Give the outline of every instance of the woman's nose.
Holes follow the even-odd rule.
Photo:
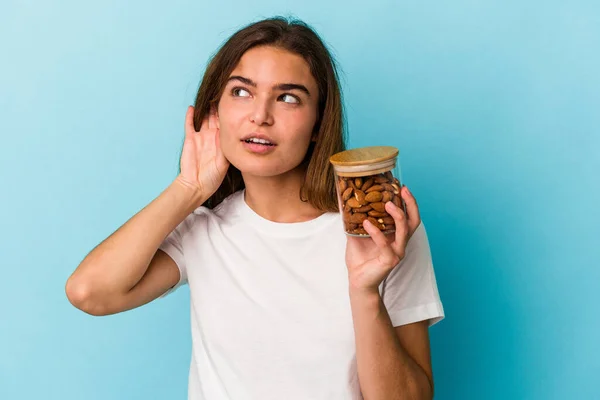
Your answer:
[[[263,101],[257,100],[254,105],[254,107],[251,113],[250,117],[250,121],[258,125],[273,125],[273,117],[271,112],[269,108],[269,105],[267,101]]]

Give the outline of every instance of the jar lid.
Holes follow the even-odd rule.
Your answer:
[[[348,150],[337,153],[330,157],[330,162],[333,164],[335,172],[342,176],[353,177],[363,176],[366,174],[373,174],[386,172],[391,170],[395,167],[397,158],[399,151],[396,147],[388,146],[372,146]]]
[[[394,159],[398,156],[399,151],[396,147],[390,146],[371,146],[348,150],[337,153],[330,157],[330,162],[335,166],[361,166],[373,164],[377,164]]]

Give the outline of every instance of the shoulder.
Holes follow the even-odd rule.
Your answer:
[[[429,252],[430,250],[428,237],[425,225],[421,220],[421,222],[410,238],[407,244],[407,251],[420,249]]]
[[[201,206],[195,209],[192,214],[195,216],[195,220],[203,220],[222,219],[237,214],[241,197],[243,193],[240,190],[226,197],[222,202],[212,209],[205,206]]]
[[[174,233],[179,235],[182,239],[186,237],[195,237],[200,234],[204,234],[207,232],[209,225],[215,224],[220,224],[224,206],[222,202],[219,206],[212,209],[205,206],[200,206],[195,209],[175,228]]]

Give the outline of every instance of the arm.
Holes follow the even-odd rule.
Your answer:
[[[203,203],[218,189],[228,170],[229,163],[220,149],[218,131],[218,116],[214,108],[211,113],[205,113],[198,132],[194,120],[200,118],[202,112],[196,112],[192,106],[187,109],[185,121],[185,137],[180,164],[180,174],[161,194],[89,253],[67,281],[65,290],[69,301],[76,307],[92,315],[107,315],[127,310],[149,302],[158,297],[177,284],[180,277],[178,266],[168,255],[158,248],[168,235],[191,214],[193,210]]]
[[[404,186],[401,192],[406,204],[406,213],[391,202],[385,203],[386,211],[394,218],[396,229],[393,235],[386,236],[367,220],[362,224],[373,240],[349,237],[346,255],[346,263],[348,267],[350,298],[355,333],[357,366],[360,384],[366,400],[387,399],[433,399],[433,383],[428,332],[429,323],[438,321],[443,315],[432,266],[430,249],[425,231],[421,222],[416,200]],[[424,309],[414,314],[415,305]],[[408,325],[407,321],[422,321]],[[382,295],[378,292],[383,281]],[[413,314],[408,315],[407,310],[413,310]]]
[[[69,301],[76,307],[87,313],[94,315],[103,315],[112,314],[140,306],[155,299],[179,281],[179,271],[174,261],[165,253],[158,249],[164,238],[182,222],[197,206],[206,200],[203,195],[177,179],[154,200],[130,219],[89,253],[68,279],[65,289]]]
[[[363,293],[351,290],[350,295],[356,342],[356,352],[358,372],[361,389],[365,400],[386,399],[384,400],[399,399],[424,400],[433,398],[433,382],[428,333],[428,322],[424,321],[395,328],[393,327],[388,313],[378,292]]]

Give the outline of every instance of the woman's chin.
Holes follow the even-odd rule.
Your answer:
[[[301,163],[301,160],[297,162],[289,157],[282,159],[278,157],[258,157],[255,155],[242,152],[236,152],[229,156],[225,155],[231,165],[238,169],[244,177],[255,177],[270,178],[285,175],[299,168]]]
[[[231,162],[232,165],[239,170],[244,178],[252,177],[271,178],[284,175],[294,169],[294,167],[287,166],[272,162],[269,162],[265,160],[259,161],[247,162],[238,162],[240,163]]]
[[[263,167],[256,168],[244,168],[240,169],[242,175],[245,179],[250,177],[265,178],[271,178],[275,177],[280,176],[286,172],[285,170],[282,171],[278,169],[272,169]]]

